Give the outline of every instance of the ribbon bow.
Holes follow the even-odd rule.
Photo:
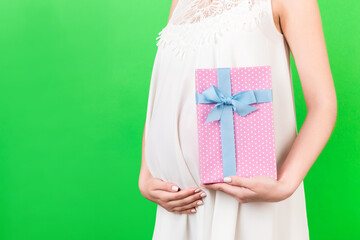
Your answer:
[[[268,102],[272,100],[272,94],[271,89],[241,91],[231,96],[226,96],[220,89],[213,85],[205,90],[204,90],[202,94],[196,92],[196,103],[217,103],[212,109],[209,113],[205,123],[213,121],[220,120],[222,116],[225,105],[231,105],[235,112],[242,116],[245,116],[250,113],[257,110],[258,108],[250,105],[250,104],[264,102]]]

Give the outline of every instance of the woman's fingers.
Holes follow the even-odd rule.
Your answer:
[[[193,203],[194,201],[201,202],[195,206],[201,205],[202,203],[201,199],[202,200],[205,196],[206,198],[206,193],[201,191],[197,193],[186,197],[181,199],[177,199],[170,202],[171,205],[176,206],[180,206],[178,207],[184,206],[188,206],[188,205]]]
[[[157,178],[153,178],[154,183],[153,188],[153,190],[161,190],[171,192],[178,192],[180,189],[180,187],[175,184],[168,182],[161,180],[163,179]]]
[[[204,204],[203,200],[201,199],[197,199],[193,201],[184,205],[178,205],[172,209],[175,211],[182,211],[198,207],[199,206]]]
[[[206,193],[200,191],[199,193],[193,194],[182,199],[172,200],[167,199],[167,200],[168,201],[164,202],[164,206],[171,211],[175,212],[179,212],[194,208],[203,204],[202,198],[206,197]],[[175,195],[173,194],[169,193],[171,195]],[[186,190],[181,190],[184,191]]]
[[[173,201],[177,200],[184,199],[190,196],[198,195],[202,193],[200,188],[194,187],[190,187],[192,188],[185,189],[175,193],[169,193],[169,201]]]
[[[175,212],[180,213],[180,212],[195,213],[196,209],[191,212],[191,208],[192,209],[203,204],[202,198],[206,196],[206,193],[195,187],[178,191],[180,192],[172,193],[165,191],[158,191],[160,190],[155,191],[158,199],[159,204],[166,209],[171,212]],[[194,192],[197,191],[196,193]]]
[[[214,183],[212,184],[206,184],[206,188],[215,190],[219,190],[225,193],[234,197],[238,202],[243,203],[247,202],[251,199],[255,197],[257,193],[245,187],[237,186],[230,185],[226,183]]]
[[[181,214],[193,214],[197,212],[196,208],[192,208],[190,209],[189,209],[181,211],[174,211],[174,213]]]
[[[170,202],[187,198],[188,197],[194,195],[198,195],[202,193],[203,193],[200,188],[195,187],[191,187],[191,188],[186,189],[178,191],[178,192],[157,191],[160,199],[164,202]]]
[[[230,184],[230,185],[246,187],[246,188],[253,189],[255,186],[255,180],[254,182],[253,178],[247,178],[239,176],[229,176],[224,178],[224,182]]]
[[[196,207],[203,204],[202,198],[206,197],[206,193],[197,187],[192,187],[182,190],[175,184],[168,182],[166,182],[159,178],[152,178],[150,185],[152,190],[150,192],[152,199],[167,210],[176,213],[196,213]]]

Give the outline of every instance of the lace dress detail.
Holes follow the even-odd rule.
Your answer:
[[[167,46],[172,48],[175,52],[176,56],[183,57],[190,51],[196,50],[199,45],[206,44],[216,44],[220,37],[226,33],[230,29],[235,29],[247,31],[251,31],[259,23],[261,16],[265,13],[264,8],[267,0],[180,0],[179,1],[167,25],[158,33],[156,45],[164,47]]]
[[[181,1],[181,0],[179,4],[181,4],[178,9],[179,9],[184,5],[188,7],[183,10],[184,14],[175,14],[171,19],[171,24],[180,24],[193,23],[198,22],[208,17],[215,16],[238,5],[242,1],[236,0],[212,0],[214,1],[206,0],[200,0],[190,1],[190,4],[186,3],[189,2],[185,0]],[[250,6],[253,0],[246,0]],[[179,10],[175,13],[177,13],[181,10]]]

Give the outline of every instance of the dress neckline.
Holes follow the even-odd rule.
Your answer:
[[[180,0],[177,5],[171,18],[169,22],[174,25],[191,24],[196,23],[202,21],[207,18],[213,17],[221,14],[234,8],[241,6],[247,7],[250,9],[255,2],[255,0]]]

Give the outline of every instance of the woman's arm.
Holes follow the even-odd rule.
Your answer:
[[[268,177],[263,177],[245,178],[237,176],[233,176],[224,179],[225,183],[221,183],[206,185],[201,185],[207,188],[221,190],[237,198],[239,202],[258,201],[277,201],[282,200],[292,195],[306,175],[326,144],[330,136],[335,125],[337,112],[337,103],[334,85],[328,59],[321,21],[320,14],[316,0],[273,0],[273,9],[274,21],[279,31],[282,31],[288,43],[294,58],[299,74],[307,108],[307,116],[279,172],[277,182]]]
[[[325,146],[330,136],[335,125],[337,113],[337,103],[335,89],[329,64],[325,41],[323,33],[320,14],[316,0],[282,0],[277,2],[279,2],[280,17],[280,22],[283,33],[288,43],[294,58],[301,82],[307,109],[307,113],[306,118],[284,163],[279,172],[279,180],[288,183],[291,191],[295,190],[301,182]]]

